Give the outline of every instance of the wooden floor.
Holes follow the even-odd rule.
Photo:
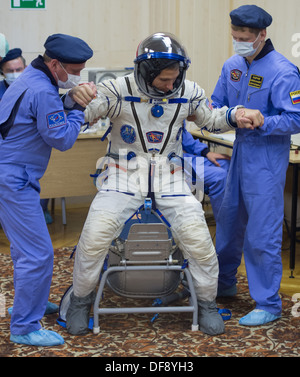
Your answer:
[[[54,248],[58,248],[74,246],[77,244],[86,216],[88,212],[88,207],[82,208],[67,208],[67,224],[63,226],[61,212],[59,209],[55,211],[53,224],[48,225]],[[297,246],[296,259],[296,266],[294,272],[294,278],[290,279],[289,258],[289,238],[284,228],[282,252],[283,270],[283,275],[281,287],[281,292],[291,296],[296,293],[300,293],[300,242]],[[0,231],[0,253],[9,253],[9,243],[1,228]],[[212,217],[205,208],[207,215],[207,220],[213,239],[215,234],[215,225]],[[239,272],[245,275],[245,267],[243,261],[242,263]]]

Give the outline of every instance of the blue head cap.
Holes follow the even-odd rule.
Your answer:
[[[44,45],[46,55],[53,59],[56,59],[63,63],[70,64],[80,64],[84,63],[93,56],[93,51],[88,45],[88,44],[79,38],[63,34],[55,34],[48,37]]]
[[[22,50],[19,48],[16,48],[9,50],[3,59],[1,60],[0,65],[1,66],[5,63],[12,60],[16,59],[22,56]]]
[[[231,21],[232,25],[243,27],[262,29],[264,29],[271,25],[272,21],[272,16],[263,9],[255,5],[244,5],[234,10],[230,13]]]

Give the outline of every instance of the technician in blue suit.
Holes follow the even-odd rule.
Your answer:
[[[211,152],[206,144],[200,142],[197,138],[196,141],[184,126],[182,136],[182,144],[184,152],[184,161],[187,174],[188,183],[192,185],[193,177],[189,175],[192,172],[198,173],[197,180],[201,182],[200,188],[209,196],[215,220],[217,223],[219,210],[223,199],[230,162],[230,158],[228,155]],[[201,165],[200,169],[197,169],[197,165]],[[202,157],[202,161],[198,159]],[[191,170],[190,164],[192,164],[192,168]]]
[[[243,249],[250,293],[256,304],[256,308],[239,320],[241,325],[261,325],[277,319],[281,316],[282,307],[279,292],[282,275],[281,249],[284,206],[283,198],[287,168],[289,163],[290,135],[300,132],[300,77],[298,68],[275,50],[270,39],[266,40],[267,33],[266,28],[272,23],[272,17],[264,10],[254,5],[245,5],[233,10],[230,14],[232,25],[232,33],[235,55],[225,62],[222,72],[212,97],[214,107],[243,105],[248,108],[259,109],[265,117],[264,125],[246,134],[243,130],[237,130],[224,198],[219,214],[221,224],[217,230],[216,245],[220,268],[219,281],[219,296],[230,296],[236,294],[236,273],[241,260]]]
[[[8,88],[21,74],[24,70],[26,66],[26,62],[22,55],[22,50],[19,48],[15,48],[8,51],[6,55],[0,62],[0,73],[4,76],[4,80],[0,81],[0,100],[1,100],[5,92]]]
[[[52,148],[63,151],[72,147],[84,122],[84,108],[94,97],[96,92],[92,83],[80,86],[80,92],[74,100],[78,103],[66,114],[58,92],[58,87],[69,88],[76,86],[80,80],[80,72],[85,66],[85,62],[94,54],[89,46],[81,39],[61,34],[55,34],[47,38],[45,45],[45,55],[35,59],[16,81],[9,86],[0,103],[0,218],[1,224],[11,244],[11,254],[14,265],[14,282],[15,294],[11,320],[11,342],[40,346],[58,345],[64,342],[62,337],[54,332],[42,329],[40,322],[45,312],[51,310],[51,305],[48,301],[53,269],[53,248],[40,203],[40,179],[46,170]]]
[[[4,80],[0,81],[0,100],[1,100],[5,92],[8,88],[22,73],[26,67],[26,62],[22,54],[22,50],[19,48],[15,48],[8,51],[6,55],[0,62],[0,73],[4,76]],[[47,224],[52,224],[53,220],[48,210],[48,205],[49,199],[41,199],[41,203],[43,210],[45,218]]]

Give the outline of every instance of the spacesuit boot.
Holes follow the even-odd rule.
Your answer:
[[[95,293],[91,292],[90,294],[84,297],[76,297],[72,292],[70,299],[70,304],[66,316],[66,328],[69,333],[73,335],[83,335],[87,334],[89,330],[88,325],[89,327],[89,322],[91,307],[93,305],[95,298]]]
[[[199,330],[209,335],[216,335],[221,334],[225,332],[225,328],[222,316],[219,313],[215,301],[198,301],[199,311],[198,317],[199,325]]]

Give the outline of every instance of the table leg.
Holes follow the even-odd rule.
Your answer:
[[[293,172],[292,193],[292,199],[291,220],[291,233],[290,254],[290,266],[291,274],[290,278],[294,278],[293,273],[295,266],[295,255],[296,241],[297,219],[297,212],[298,190],[298,164],[293,164]]]

